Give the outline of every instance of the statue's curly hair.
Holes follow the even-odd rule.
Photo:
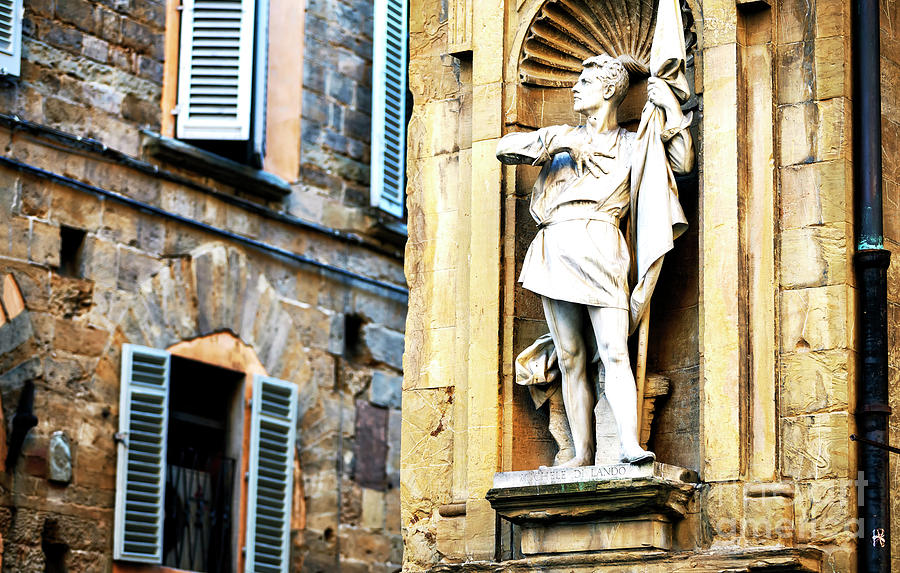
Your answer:
[[[601,54],[584,60],[582,64],[586,70],[591,70],[597,78],[609,85],[614,85],[614,94],[612,100],[616,103],[622,102],[627,92],[629,85],[629,75],[623,63],[620,59],[611,57],[606,54]]]

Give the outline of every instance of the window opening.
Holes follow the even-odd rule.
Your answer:
[[[171,362],[167,448],[166,492],[163,549],[164,565],[199,572],[217,573],[232,571],[233,548],[236,544],[236,528],[233,523],[238,507],[236,477],[242,442],[242,399],[243,373],[179,357],[173,355]]]
[[[69,551],[69,547],[65,542],[61,540],[60,536],[58,523],[52,519],[47,519],[43,525],[41,537],[41,545],[45,564],[44,569],[45,573],[66,573],[68,570],[66,564],[66,557]]]
[[[60,226],[59,274],[64,276],[73,277],[80,277],[82,272],[83,250],[86,233],[84,230],[64,226]]]

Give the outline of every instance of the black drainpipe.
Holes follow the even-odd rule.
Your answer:
[[[883,248],[880,47],[880,17],[878,0],[855,0],[853,12],[852,44],[853,94],[853,161],[855,200],[856,253],[854,259],[857,282],[859,312],[860,316],[858,337],[859,379],[857,386],[857,430],[868,442],[888,443],[888,418],[890,414],[888,402],[887,349],[887,270],[891,253]],[[860,526],[858,571],[868,573],[888,573],[890,569],[890,490],[887,449],[859,442],[858,458],[861,475],[859,507]]]

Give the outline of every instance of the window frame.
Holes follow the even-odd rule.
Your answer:
[[[117,449],[116,499],[114,523],[114,562],[137,562],[154,566],[160,571],[171,570],[162,564],[165,557],[163,551],[165,488],[167,470],[166,447],[168,440],[169,399],[171,391],[171,364],[173,356],[234,370],[234,364],[217,364],[218,360],[203,360],[203,350],[218,349],[222,343],[215,334],[207,339],[200,339],[199,352],[193,341],[176,345],[166,350],[131,344],[122,344],[122,355],[119,421],[120,432],[116,435]],[[124,502],[127,489],[128,432],[132,409],[130,385],[133,359],[135,352],[165,360],[165,387],[161,457],[161,494],[159,498],[158,549],[153,555],[137,555],[120,552],[125,533]],[[293,482],[294,462],[298,416],[298,389],[296,384],[267,376],[252,351],[247,347],[244,358],[246,368],[237,369],[244,374],[240,399],[242,403],[239,417],[242,421],[241,436],[241,456],[235,463],[239,471],[236,477],[232,528],[237,542],[233,559],[236,571],[250,571],[250,561],[247,557],[248,539],[255,536],[254,514],[250,510],[250,483],[258,478],[256,469],[252,463],[254,436],[260,433],[254,428],[253,403],[254,395],[261,395],[263,383],[274,384],[289,389],[291,396],[287,422],[289,451],[285,507],[283,526],[285,531],[283,571],[287,573],[290,561],[289,536],[293,518],[292,513],[295,490]]]
[[[295,30],[304,29],[306,0],[268,0],[268,28],[265,91],[267,104],[265,110],[264,148],[260,170],[273,175],[285,182],[298,181],[300,168],[300,137],[301,131],[304,34],[297,34]],[[163,137],[174,139],[176,135],[181,35],[181,0],[166,0],[166,11],[164,45],[163,80],[160,103],[161,107],[160,133]]]

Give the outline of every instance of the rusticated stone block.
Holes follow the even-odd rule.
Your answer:
[[[845,478],[849,476],[851,467],[850,434],[850,416],[846,411],[785,418],[781,421],[782,467],[784,476],[799,479]]]
[[[363,340],[367,347],[373,359],[386,364],[399,370],[403,368],[404,337],[402,333],[389,330],[382,325],[372,324],[368,324],[363,329]]]
[[[782,228],[787,229],[849,221],[852,189],[851,179],[852,171],[848,163],[843,160],[830,161],[789,166],[781,169],[781,189]]]
[[[820,38],[825,38],[845,34],[849,36],[851,21],[851,7],[847,3],[840,0],[817,0],[815,5],[816,35]]]
[[[364,487],[362,488],[361,515],[360,526],[371,529],[382,529],[385,525],[385,508],[386,492]]]
[[[387,408],[401,408],[402,377],[388,374],[381,371],[375,371],[372,376],[369,392],[369,399],[373,404]]]
[[[783,491],[769,491],[760,487],[754,491],[752,485],[745,487],[744,509],[742,529],[744,540],[751,545],[776,544],[789,545],[794,537],[794,509],[793,490],[785,487]]]
[[[816,98],[820,100],[839,97],[851,97],[850,35],[820,38],[815,41],[815,62]]]
[[[781,149],[779,164],[783,166],[844,158],[849,152],[850,138],[848,106],[844,98],[834,98],[829,100],[780,106],[778,116]]]
[[[55,222],[80,229],[95,230],[100,227],[102,208],[100,201],[96,196],[62,186],[58,185],[52,187],[50,215]]]
[[[776,95],[778,104],[794,104],[814,100],[815,80],[815,72],[813,67],[814,57],[814,42],[794,42],[776,45],[776,56],[779,73],[776,77]]]
[[[800,352],[846,348],[853,339],[853,325],[848,306],[852,291],[844,285],[829,286],[785,291],[781,293],[781,352]]]
[[[743,483],[715,483],[710,485],[705,494],[705,503],[700,503],[703,510],[703,518],[713,536],[711,541],[714,545],[728,543],[742,535],[743,513]]]
[[[848,280],[849,261],[852,254],[850,248],[852,234],[848,224],[840,224],[783,230],[781,234],[781,247],[780,276],[781,284],[786,288],[802,288],[844,283]]]
[[[356,443],[354,454],[354,461],[355,465],[354,478],[357,483],[364,487],[383,491],[386,486],[386,465],[388,449],[387,439],[388,435],[388,409],[374,406],[367,402],[360,400],[356,404],[356,427],[355,431]]]
[[[162,263],[157,259],[138,251],[127,248],[119,247],[118,252],[118,263],[117,284],[118,288],[128,291],[136,291],[140,284],[150,277],[162,267]]]
[[[781,363],[780,390],[780,404],[782,413],[788,415],[809,414],[833,410],[845,410],[849,408],[849,373],[855,371],[854,354],[848,350],[832,350],[823,352],[793,353],[782,356]]]
[[[777,21],[777,36],[781,42],[787,43],[815,39],[815,12],[810,4],[799,0],[782,0],[778,2],[779,14]]]
[[[801,482],[796,485],[795,507],[797,526],[797,542],[802,543],[826,543],[855,541],[857,527],[855,502],[857,489],[852,480],[817,479],[809,482]]]
[[[33,261],[40,264],[45,264],[52,267],[58,267],[60,263],[60,235],[58,226],[37,220],[33,220],[31,230],[29,258]]]
[[[54,331],[54,349],[65,351],[86,356],[99,356],[104,349],[109,338],[109,333],[93,327],[81,325],[71,320],[57,319]]]
[[[453,449],[452,414],[453,388],[434,388],[436,389],[406,390],[403,396],[403,441],[401,447],[401,493],[402,513],[401,522],[404,527],[409,527],[418,522],[427,521],[438,506],[451,501],[452,465]]]

